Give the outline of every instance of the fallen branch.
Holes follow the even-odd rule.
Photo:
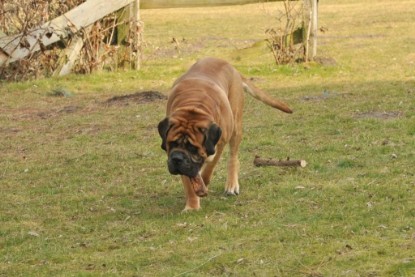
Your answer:
[[[278,166],[297,167],[302,167],[302,168],[306,167],[307,163],[305,160],[290,160],[288,157],[287,160],[280,160],[268,159],[260,158],[259,156],[255,156],[254,163],[254,165],[258,167],[263,166]]]

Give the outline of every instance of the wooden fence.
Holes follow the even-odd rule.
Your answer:
[[[64,70],[62,72],[68,72],[70,65],[82,47],[83,41],[76,36],[83,30],[85,30],[95,22],[112,13],[126,6],[130,6],[130,18],[136,37],[132,40],[136,48],[141,48],[141,35],[142,31],[139,12],[139,0],[113,0],[109,1],[95,0],[89,0],[60,16],[27,33],[23,33],[11,36],[6,36],[0,37],[0,67],[24,58],[48,46],[69,36],[73,37],[72,44],[68,48],[67,59],[69,63],[63,66]],[[134,66],[137,70],[140,66],[140,55],[137,55]]]
[[[4,67],[11,63],[25,58],[40,50],[44,49],[50,45],[71,36],[70,44],[66,47],[63,58],[64,62],[58,66],[54,75],[64,75],[70,72],[84,44],[84,40],[79,34],[90,29],[91,25],[108,15],[128,6],[130,18],[130,33],[135,34],[131,41],[131,49],[136,49],[130,52],[130,61],[134,59],[132,68],[139,69],[141,62],[141,39],[143,30],[140,18],[140,0],[113,0],[109,1],[95,0],[88,0],[64,14],[42,25],[27,32],[10,36],[0,36],[0,68]],[[217,5],[219,1],[222,4],[237,4],[258,2],[258,0],[224,0],[220,1],[216,0],[169,0],[141,0],[142,7],[155,7]],[[311,60],[316,56],[317,48],[317,6],[318,0],[301,0],[310,7],[309,25],[307,25],[306,48],[306,60]]]

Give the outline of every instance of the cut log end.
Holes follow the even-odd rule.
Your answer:
[[[306,167],[307,163],[305,160],[289,160],[291,159],[283,160],[265,159],[258,156],[256,156],[254,160],[254,165],[258,167],[263,166],[272,166],[291,167],[302,167],[302,168]]]

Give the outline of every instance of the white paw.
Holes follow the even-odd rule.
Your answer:
[[[186,213],[200,210],[200,207],[196,208],[194,208],[186,206],[182,211],[181,213]]]
[[[225,195],[230,196],[234,196],[239,195],[239,187],[235,187],[237,188],[229,188],[225,189]]]

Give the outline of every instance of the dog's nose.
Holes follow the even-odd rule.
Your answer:
[[[184,154],[180,152],[174,152],[172,153],[170,158],[172,162],[176,165],[178,165],[182,163],[184,159]]]

